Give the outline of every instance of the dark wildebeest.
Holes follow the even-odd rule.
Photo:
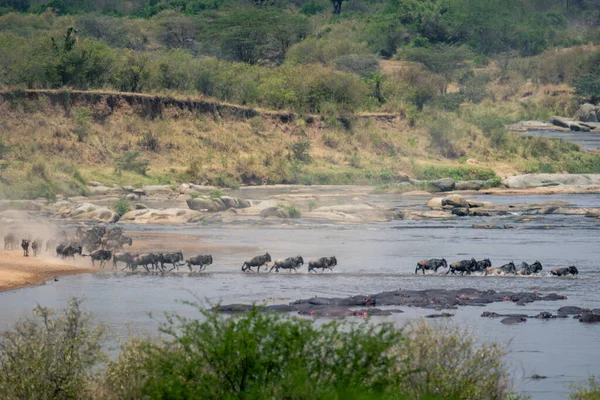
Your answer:
[[[117,269],[117,263],[120,262],[124,262],[126,265],[125,269],[126,268],[131,267],[131,264],[134,258],[138,256],[138,254],[126,253],[114,253],[113,256],[113,269]]]
[[[484,272],[486,269],[491,267],[492,265],[490,259],[484,259],[480,261],[478,261],[476,262],[476,266],[474,270],[471,271],[473,272]]]
[[[30,240],[26,239],[22,239],[21,244],[21,246],[24,252],[24,256],[27,257],[29,256],[29,249],[31,242]]]
[[[319,268],[323,271],[328,268],[332,272],[332,268],[337,265],[337,260],[335,256],[331,256],[333,257],[322,257],[316,260],[311,260],[308,265],[308,272],[315,271],[316,273],[316,269]]]
[[[43,240],[38,238],[39,239],[35,239],[31,244],[31,247],[33,251],[33,255],[36,256],[37,256],[39,250],[40,251],[41,250],[43,242]]]
[[[450,273],[454,274],[459,271],[463,276],[465,272],[469,274],[477,268],[477,261],[473,258],[470,260],[466,260],[458,261],[451,263],[448,270],[446,274]]]
[[[571,274],[574,276],[578,275],[578,269],[574,266],[570,266],[566,268],[555,268],[551,270],[551,274],[555,276],[567,276],[565,275]]]
[[[199,266],[199,272],[203,271],[206,267],[208,265],[212,265],[213,261],[212,255],[199,255],[192,257],[187,260],[187,264],[191,272],[192,270],[192,266]]]
[[[248,270],[252,272],[252,268],[254,267],[258,267],[257,273],[258,272],[260,272],[260,268],[267,263],[272,261],[270,254],[268,252],[263,255],[256,256],[251,259],[246,260],[243,264],[241,268],[242,271],[244,272]]]
[[[164,265],[166,264],[170,264],[173,266],[170,271],[174,269],[179,267],[179,262],[180,262],[184,263],[185,261],[181,250],[177,251],[179,252],[169,253],[161,253],[159,254],[159,258],[161,266],[161,269],[164,270]]]
[[[46,250],[46,252],[54,250],[56,247],[56,240],[52,239],[50,239],[46,241],[45,252]]]
[[[11,250],[16,248],[17,246],[17,237],[12,233],[10,233],[5,236],[4,237],[4,249],[7,250]]]
[[[436,259],[422,260],[418,262],[415,270],[415,274],[417,274],[418,270],[422,270],[424,275],[425,274],[425,270],[434,270],[436,273],[439,268],[448,268],[448,266],[447,261],[443,258],[441,259]]]
[[[303,258],[299,255],[299,256],[286,258],[285,260],[276,260],[273,265],[268,272],[271,272],[274,268],[278,273],[280,268],[281,269],[294,270],[294,272],[297,272],[297,269],[304,264]]]
[[[57,245],[56,251],[58,256],[62,258],[70,257],[74,257],[75,253],[81,255],[82,253],[82,246],[80,245],[68,244],[62,244],[58,246]]]
[[[111,259],[112,255],[112,251],[101,249],[92,252],[88,255],[91,257],[93,266],[95,266],[95,261],[100,261],[100,268],[104,268],[105,263]]]
[[[542,271],[542,266],[540,262],[536,261],[532,264],[527,264],[526,262],[522,262],[518,269],[517,274],[522,275],[531,275]]]
[[[136,257],[131,261],[131,266],[134,271],[138,266],[143,266],[148,273],[149,271],[148,265],[152,265],[154,269],[155,268],[159,268],[160,260],[160,255],[153,253],[148,254],[143,254]]]
[[[485,271],[485,275],[492,274],[516,274],[516,268],[515,264],[511,261],[511,262],[500,267],[494,268],[487,268]]]

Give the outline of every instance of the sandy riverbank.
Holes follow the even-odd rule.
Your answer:
[[[86,267],[68,264],[59,260],[53,260],[48,257],[24,257],[22,251],[18,250],[10,251],[0,250],[0,291],[12,290],[30,286],[39,285],[43,284],[47,281],[59,276],[91,272],[93,271]]]

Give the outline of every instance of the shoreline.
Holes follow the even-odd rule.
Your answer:
[[[37,257],[23,257],[21,249],[17,250],[0,250],[0,292],[11,291],[28,287],[44,285],[48,281],[58,276],[73,275],[83,273],[93,273],[94,269],[69,264],[61,263],[60,261],[50,260],[47,256],[43,254]]]

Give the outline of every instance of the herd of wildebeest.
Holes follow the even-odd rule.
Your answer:
[[[123,270],[128,269],[135,271],[141,266],[148,272],[152,269],[163,273],[170,264],[169,272],[186,264],[191,272],[197,266],[200,273],[213,263],[213,255],[205,254],[196,255],[185,259],[181,250],[174,252],[156,252],[144,254],[122,251],[125,245],[131,246],[133,242],[132,238],[125,236],[121,227],[115,226],[98,225],[91,227],[81,225],[76,229],[74,237],[69,237],[66,231],[61,231],[57,237],[45,241],[45,252],[55,252],[58,257],[67,258],[76,256],[90,257],[93,267],[97,261],[102,269],[108,261],[112,261],[113,269],[118,268],[118,262],[125,264]],[[436,272],[441,268],[447,269],[446,275],[450,273],[464,275],[478,272],[487,275],[517,275],[526,276],[540,273],[543,269],[539,260],[531,264],[523,262],[517,266],[512,261],[500,267],[493,267],[489,258],[478,261],[474,258],[449,263],[444,258],[438,259],[421,260],[416,264],[415,275],[420,270],[425,274],[426,269]],[[303,257],[299,255],[273,262],[268,272],[284,270],[297,272],[304,263]],[[242,272],[254,272],[253,268],[260,272],[261,267],[268,268],[273,259],[268,252],[244,261],[241,268]],[[335,256],[312,259],[308,264],[308,273],[328,270],[332,271],[338,262]],[[41,250],[45,240],[39,238],[33,239],[25,238],[20,240],[24,256],[29,256],[30,250],[36,257]],[[551,269],[552,276],[578,275],[578,269],[574,266]],[[16,235],[9,233],[4,238],[4,250],[17,249],[19,241]]]

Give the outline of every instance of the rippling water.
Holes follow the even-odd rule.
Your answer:
[[[200,235],[199,254],[207,244],[223,249],[213,252],[215,263],[203,274],[182,272],[165,275],[114,273],[88,274],[61,278],[44,286],[0,293],[0,328],[4,329],[28,313],[36,303],[54,307],[64,307],[70,296],[86,297],[85,307],[119,336],[153,334],[167,310],[194,316],[194,311],[176,300],[193,300],[194,296],[213,303],[254,302],[286,303],[292,300],[314,296],[342,296],[396,289],[465,288],[524,291],[554,292],[568,296],[568,300],[557,302],[538,302],[522,307],[509,303],[497,303],[484,307],[462,307],[450,321],[472,329],[480,340],[491,340],[506,344],[516,387],[536,399],[566,399],[570,383],[584,381],[590,373],[600,373],[600,325],[586,325],[569,318],[549,321],[530,319],[524,324],[506,327],[496,319],[480,318],[482,310],[534,315],[542,311],[555,311],[562,306],[600,307],[600,271],[597,254],[600,220],[578,216],[541,216],[530,223],[518,223],[519,214],[505,216],[459,219],[445,222],[419,221],[395,221],[388,223],[341,226],[300,220],[284,224],[259,222],[225,226],[218,224],[195,227],[126,227],[135,236],[135,231],[147,230]],[[496,267],[511,261],[542,261],[545,270],[541,277],[506,277],[415,275],[414,268],[418,259],[444,257],[450,261],[469,258],[490,258]],[[337,255],[338,264],[333,273],[309,275],[304,268],[299,274],[241,274],[240,269],[243,260],[266,250],[276,259],[301,254],[306,260],[325,255]],[[537,202],[563,199],[579,206],[599,206],[598,195],[519,197],[484,198],[496,202]],[[546,276],[552,267],[576,264],[581,274],[576,278],[559,278]],[[402,325],[416,317],[430,314],[431,310],[404,308],[405,313],[377,319],[392,320]],[[473,229],[472,224],[511,225],[514,229]],[[549,376],[546,380],[533,381],[527,378],[534,374]],[[404,201],[387,196],[387,200],[400,205]]]

